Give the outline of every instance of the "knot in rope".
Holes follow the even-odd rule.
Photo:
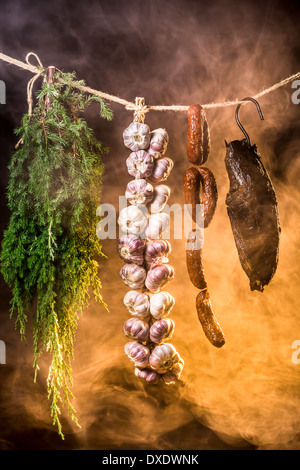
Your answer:
[[[126,108],[128,110],[134,111],[134,121],[137,122],[144,123],[146,113],[149,112],[149,108],[145,103],[145,99],[142,97],[136,97],[135,102],[135,104],[132,103],[127,105]]]

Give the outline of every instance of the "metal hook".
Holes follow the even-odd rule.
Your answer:
[[[249,136],[242,125],[239,120],[238,113],[241,106],[241,103],[239,103],[236,109],[235,115],[236,121],[239,127],[245,136],[246,139],[248,144],[248,147],[251,147],[251,144]],[[247,97],[241,100],[242,101],[252,101],[256,106],[261,120],[265,120],[264,119],[259,103],[253,98],[251,97]]]

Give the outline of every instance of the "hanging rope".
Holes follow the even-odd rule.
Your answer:
[[[178,105],[172,105],[168,106],[162,105],[145,105],[144,98],[136,98],[136,102],[134,103],[113,95],[73,82],[67,82],[60,78],[57,79],[61,82],[92,95],[97,96],[109,101],[112,101],[124,106],[127,110],[134,111],[134,119],[143,121],[145,117],[145,113],[151,110],[158,111],[173,111],[178,112],[182,111],[186,112],[190,106]],[[8,63],[15,65],[20,68],[27,70],[35,74],[35,76],[28,82],[27,97],[30,113],[32,110],[32,91],[33,85],[37,78],[46,73],[38,56],[34,52],[29,52],[26,57],[26,63],[20,61],[4,54],[0,52],[0,59]],[[297,73],[286,78],[266,89],[261,91],[253,96],[254,99],[257,99],[280,88],[297,79],[300,78],[300,72]],[[235,106],[246,102],[237,100],[214,103],[201,104],[202,108],[210,109],[231,106]],[[28,59],[32,54],[37,60],[39,66],[38,67],[31,64]]]

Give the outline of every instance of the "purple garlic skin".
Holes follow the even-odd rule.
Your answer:
[[[133,151],[137,151],[141,149],[145,149],[149,146],[151,138],[149,126],[143,123],[133,122],[123,131],[123,140],[125,146]]]
[[[165,181],[169,176],[174,165],[173,161],[169,158],[167,157],[163,157],[156,160],[155,159],[154,166],[151,172],[148,177],[148,179],[151,183],[155,183],[156,184]]]
[[[124,283],[132,289],[140,289],[145,286],[144,285],[146,277],[147,274],[145,269],[143,267],[133,263],[131,264],[127,263],[122,267],[120,271],[120,275]]]
[[[124,323],[123,328],[124,335],[133,340],[135,340],[141,342],[146,342],[149,337],[149,324],[142,320],[137,318],[130,318]]]
[[[158,158],[164,155],[167,149],[169,138],[168,134],[165,129],[159,129],[153,130],[152,137],[150,143],[149,153],[155,157],[153,158]]]
[[[170,215],[164,212],[160,212],[160,213],[150,215],[147,228],[145,230],[145,234],[148,239],[158,239],[160,238],[168,232],[170,227]]]
[[[159,184],[161,185],[157,185],[154,189],[152,201],[150,205],[149,210],[151,214],[155,214],[161,212],[164,208],[170,196],[170,189],[167,185],[163,184]]]
[[[157,320],[159,320],[169,315],[173,308],[175,304],[175,300],[173,296],[168,292],[164,291],[162,291],[152,295],[150,299],[150,312],[151,316]]]
[[[137,179],[130,181],[127,185],[126,189],[125,196],[128,202],[133,205],[145,205],[152,201],[154,192],[154,189],[152,185],[144,179]]]
[[[143,265],[144,261],[145,240],[131,235],[125,235],[117,239],[117,247],[119,255],[122,259],[128,263],[134,263],[139,265]]]
[[[166,384],[174,384],[180,377],[184,366],[184,362],[182,358],[180,358],[179,362],[172,367],[171,369],[161,376],[163,380]]]
[[[136,367],[143,368],[147,367],[149,360],[150,352],[148,348],[137,341],[127,342],[124,348],[125,353],[126,353],[129,358],[134,364]]]
[[[131,315],[138,318],[147,318],[150,313],[150,302],[148,294],[133,290],[128,291],[124,297],[123,302],[126,307]]]
[[[146,178],[150,176],[154,168],[154,162],[153,158],[147,151],[143,150],[139,150],[139,151],[131,153],[127,159],[126,162],[128,172],[130,175],[140,179]]]
[[[161,264],[168,263],[171,252],[171,247],[170,243],[166,240],[160,239],[155,240],[151,240],[147,241],[145,246],[144,255],[145,260],[148,269],[150,269],[157,265]]]
[[[157,384],[161,379],[161,377],[158,373],[153,370],[147,368],[143,369],[142,370],[136,367],[134,372],[137,377],[145,380],[147,383],[152,384]]]
[[[164,343],[157,346],[153,349],[149,358],[149,363],[151,368],[157,372],[161,374],[165,373],[169,370],[173,368],[173,366],[179,362],[181,358],[173,345],[169,343]]]
[[[174,321],[168,318],[169,319],[162,319],[157,321],[153,323],[150,329],[150,340],[154,343],[158,344],[170,339],[171,339],[172,336],[175,328],[175,324]]]
[[[165,286],[168,282],[174,278],[174,269],[171,265],[167,264],[163,264],[154,267],[147,272],[145,283],[146,288],[152,293],[156,293]]]

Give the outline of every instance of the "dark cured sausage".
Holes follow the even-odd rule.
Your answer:
[[[212,345],[218,348],[222,347],[225,343],[225,337],[223,332],[214,314],[209,296],[207,289],[206,290],[200,291],[196,299],[196,307],[199,320],[202,326],[204,332],[206,336]]]
[[[201,204],[200,195],[200,182],[201,180],[199,171],[196,167],[192,167],[185,171],[184,182],[184,186],[185,204],[191,206],[191,212],[192,220],[197,224],[197,213],[200,209],[200,202]],[[199,213],[198,215],[198,221],[200,224]]]
[[[210,144],[210,137],[209,130],[205,114],[203,109],[200,105],[196,104],[189,107],[187,113],[188,120],[187,143],[187,155],[189,162],[190,162],[196,165],[200,165],[206,162],[209,155],[211,145]]]
[[[207,228],[211,222],[217,206],[218,194],[216,182],[213,173],[208,168],[202,167],[192,167],[185,171],[184,184],[185,204],[191,205],[192,213],[191,215],[194,222],[202,226],[202,216],[203,218],[203,227]],[[199,204],[202,204],[202,213],[199,212],[200,208]]]
[[[202,198],[203,208],[204,228],[208,227],[211,222],[215,212],[217,204],[218,196],[217,186],[215,178],[212,172],[207,168],[203,167],[199,167],[198,170],[200,174],[202,186]]]
[[[195,287],[199,289],[203,289],[207,288],[207,284],[205,279],[204,270],[202,259],[202,247],[203,241],[198,235],[196,230],[192,230],[189,235],[187,240],[186,251],[186,261],[188,273],[191,281]]]

